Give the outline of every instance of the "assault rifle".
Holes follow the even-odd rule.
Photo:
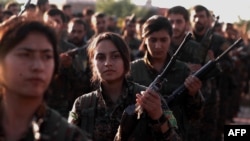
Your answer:
[[[121,120],[119,129],[114,140],[124,141],[141,140],[147,140],[147,134],[151,132],[148,131],[148,118],[146,118],[146,114],[143,111],[142,107],[138,106],[134,105],[135,104],[128,106],[124,111]],[[187,40],[191,39],[191,33],[188,33],[180,45],[175,53],[171,58],[169,62],[161,74],[157,76],[153,82],[149,85],[148,89],[151,89],[157,92],[159,92],[164,82],[165,81],[166,81],[165,77],[174,63],[175,63],[177,54],[178,54],[183,47]],[[160,95],[162,101],[163,107],[164,105],[166,109],[169,109],[168,105],[165,99]],[[137,118],[136,120],[135,114],[137,111]],[[142,118],[139,117],[142,116]]]
[[[77,54],[77,53],[83,51],[84,50],[89,46],[85,45],[82,47],[76,48],[69,50],[63,53],[65,53],[69,55],[69,56],[73,56]]]
[[[207,30],[205,34],[200,43],[205,50],[204,53],[202,64],[204,64],[206,61],[207,53],[210,48],[211,50],[211,42],[213,39],[213,33],[214,35],[216,25],[220,22],[218,22],[219,20],[219,16],[217,16],[212,27]]]
[[[30,4],[31,0],[27,0],[25,4],[22,6],[21,5],[21,10],[18,14],[18,16],[21,16],[23,14]]]
[[[168,81],[166,79],[166,75],[167,75],[171,68],[175,63],[176,61],[177,55],[184,46],[185,43],[190,39],[191,39],[192,34],[190,32],[188,33],[187,33],[182,42],[174,54],[171,58],[169,62],[161,73],[162,74],[159,74],[149,86],[148,89],[151,89],[157,92],[159,92],[162,87],[162,86],[164,82],[164,81]],[[166,101],[162,96],[163,95],[160,95],[161,99],[163,103],[162,103],[165,108],[169,109],[168,105]],[[137,109],[138,113],[138,118],[137,116],[138,120],[140,118],[140,114],[142,114],[142,112],[143,112],[141,107],[139,106],[137,107],[140,109]]]
[[[213,60],[208,61],[208,62],[193,74],[193,75],[197,77],[202,81],[206,80],[205,79],[206,74],[207,74],[212,71],[223,57],[230,51],[235,47],[240,45],[239,44],[243,41],[242,38],[240,38],[237,40],[221,54],[215,59]],[[187,91],[187,89],[183,83],[182,85],[177,88],[170,96],[165,97],[165,99],[166,99],[168,103],[175,99],[178,96],[182,94]]]

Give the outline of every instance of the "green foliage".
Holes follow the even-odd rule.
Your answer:
[[[235,23],[238,27],[244,27],[245,29],[244,28],[245,32],[250,30],[250,20],[247,20],[239,19],[239,22]]]
[[[156,10],[151,8],[147,8],[134,5],[136,4],[131,3],[131,0],[97,0],[96,5],[96,11],[103,12],[107,14],[108,15],[115,15],[115,16],[123,19],[124,18],[127,16],[134,14],[138,17],[146,18],[150,16],[155,13]]]
[[[16,0],[0,0],[0,5],[1,3],[4,8],[5,6],[5,4],[9,2],[16,2]]]
[[[135,13],[136,17],[140,17],[141,18],[146,19],[152,16],[153,15],[157,14],[158,10],[157,12],[157,8],[152,8],[154,7],[149,8],[141,7],[137,7],[137,10],[136,8]]]
[[[97,0],[96,6],[96,10],[99,11],[103,12],[109,15],[116,15],[118,17],[127,17],[125,16],[130,15],[134,12],[136,5],[133,4],[129,1],[131,0],[117,0],[119,1],[115,0]]]
[[[0,4],[2,4],[4,6],[7,2],[9,0],[0,0]]]
[[[1,5],[2,4],[6,4],[8,2],[14,2],[12,1],[16,2],[16,0],[0,0]]]

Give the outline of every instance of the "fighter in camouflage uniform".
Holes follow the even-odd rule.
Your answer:
[[[0,141],[12,140],[15,141],[19,140],[30,141],[87,141],[87,135],[82,132],[78,127],[70,124],[58,113],[47,106],[44,99],[49,92],[51,82],[57,73],[57,69],[59,65],[59,61],[57,51],[57,38],[53,29],[38,21],[32,21],[34,20],[20,17],[15,17],[0,27],[0,59],[1,57],[0,66],[1,77],[0,81],[1,85],[0,98]]]
[[[79,90],[79,83],[82,82],[81,80],[86,78],[82,75],[82,68],[81,68],[77,65],[78,60],[72,56],[71,56],[65,52],[76,48],[76,46],[72,44],[65,40],[62,36],[63,29],[62,28],[65,21],[65,16],[63,12],[61,10],[57,9],[51,9],[45,13],[44,17],[44,21],[48,24],[52,22],[56,22],[57,24],[55,28],[57,32],[57,35],[59,39],[58,52],[60,56],[60,63],[59,72],[55,80],[52,84],[52,91],[53,95],[49,95],[47,99],[48,105],[52,108],[59,112],[60,114],[66,118],[68,117],[68,114],[71,108],[76,97],[80,96],[79,95],[78,88]],[[81,85],[85,86],[84,84]],[[56,24],[51,24],[54,25]]]
[[[168,52],[170,46],[170,42],[172,34],[172,27],[170,23],[167,18],[159,16],[153,16],[144,23],[143,28],[143,36],[144,40],[142,46],[144,46],[146,52],[144,58],[133,61],[131,65],[131,79],[136,82],[142,85],[148,86],[161,72],[164,68],[169,62],[171,57]],[[186,126],[190,119],[199,117],[200,112],[202,105],[202,100],[200,96],[197,92],[201,86],[201,82],[196,77],[190,76],[190,71],[188,67],[182,62],[177,59],[174,65],[170,69],[166,76],[166,81],[162,87],[161,93],[164,97],[168,96],[181,85],[185,82],[185,86],[188,88],[188,92],[173,100],[170,105],[170,109],[173,110],[174,116],[176,117],[180,133],[184,140],[186,132]],[[186,85],[186,81],[190,83],[190,85]]]
[[[185,7],[181,6],[175,6],[171,8],[168,11],[166,16],[172,25],[173,31],[173,35],[171,41],[171,46],[169,51],[170,55],[173,55],[176,51],[180,45],[182,41],[186,35],[188,31],[190,21],[189,18],[189,12]],[[185,63],[189,68],[192,72],[194,72],[201,68],[201,67],[203,60],[204,48],[197,42],[192,38],[190,38],[184,45],[184,46],[181,51],[177,55],[177,59]],[[200,119],[198,118],[199,119],[194,119],[189,121],[187,132],[186,140],[199,141],[199,133]]]
[[[83,95],[77,98],[71,111],[69,116],[68,121],[78,126],[89,133],[93,140],[98,141],[129,140],[128,137],[134,138],[134,136],[141,136],[135,140],[180,140],[179,136],[176,132],[176,124],[175,119],[171,112],[164,107],[161,107],[159,95],[152,91],[145,91],[146,87],[126,80],[126,75],[130,69],[130,56],[128,47],[122,37],[114,33],[104,33],[98,35],[89,46],[88,52],[92,65],[93,77],[99,85],[99,88],[95,91]],[[140,126],[136,123],[143,123],[144,120],[137,120],[137,115],[135,112],[135,106],[132,110],[131,118],[128,119],[123,116],[124,111],[129,106],[134,106],[136,103],[142,105],[145,110],[145,117],[143,116],[139,119],[144,119],[148,122],[146,122]],[[157,128],[153,128],[155,119],[159,119],[160,110],[162,113],[161,119],[163,119]],[[106,68],[106,67],[113,71],[106,72],[100,68]],[[133,132],[136,127],[144,130],[137,130]],[[145,92],[144,94],[139,96],[138,93]],[[105,62],[103,67],[101,62]],[[124,127],[124,125],[129,125],[129,127]],[[146,104],[149,101],[151,105]],[[156,113],[158,117],[154,117]],[[118,92],[113,90],[118,89]],[[130,120],[132,122],[125,122]],[[119,130],[117,132],[118,126]]]
[[[220,62],[220,68],[215,68],[208,74],[207,79],[204,83],[202,90],[204,94],[205,99],[205,103],[203,113],[203,117],[201,120],[201,125],[200,129],[201,133],[201,140],[221,140],[221,135],[223,132],[224,123],[223,118],[223,112],[227,109],[220,108],[226,100],[228,95],[232,92],[234,88],[233,83],[235,83],[231,81],[230,70],[233,66],[232,60],[227,54]],[[224,37],[214,32],[213,31],[213,26],[210,24],[213,23],[211,14],[207,8],[201,5],[195,5],[191,10],[190,16],[192,27],[194,37],[196,41],[200,43],[203,47],[209,49],[205,53],[209,59],[213,59],[220,55],[222,52],[228,48],[230,44],[226,41]],[[204,59],[205,64],[208,60]],[[206,32],[210,29],[211,32]],[[207,132],[211,130],[213,132]],[[206,33],[211,33],[207,35]]]

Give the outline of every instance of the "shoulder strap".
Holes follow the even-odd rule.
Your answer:
[[[88,93],[82,96],[80,102],[81,100],[80,105],[81,109],[85,109],[93,106],[96,104],[97,96],[97,92],[98,94],[97,90],[95,91],[94,91],[90,93]]]
[[[86,94],[81,98],[80,103],[81,106],[78,108],[82,108],[78,110],[80,110],[80,125],[81,129],[85,130],[86,131],[92,135],[94,129],[95,117],[97,101],[97,95],[98,91],[96,91]]]

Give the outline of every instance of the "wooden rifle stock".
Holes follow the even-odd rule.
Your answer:
[[[211,70],[215,68],[217,64],[221,59],[222,58],[230,51],[235,47],[237,46],[243,41],[242,38],[240,38],[237,40],[228,48],[221,54],[216,58],[217,59],[211,60],[209,61],[196,72],[193,75],[200,79],[202,81],[206,80],[205,79],[206,74],[208,74]],[[170,96],[165,97],[165,98],[168,103],[175,99],[178,96],[182,94],[187,91],[187,89],[183,83],[182,85],[177,88]]]

